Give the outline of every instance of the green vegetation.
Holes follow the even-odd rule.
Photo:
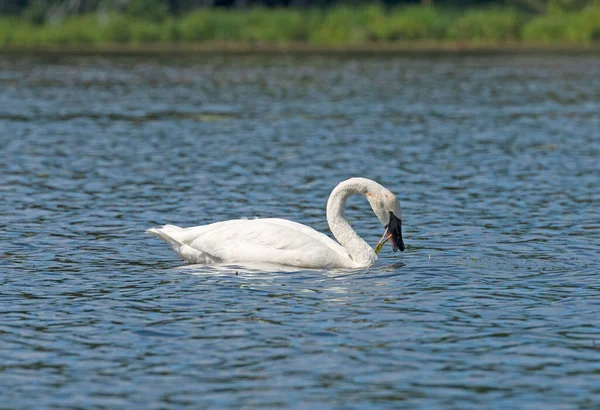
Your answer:
[[[600,42],[600,7],[589,7],[580,12],[564,11],[558,11],[534,18],[523,28],[522,35],[523,40],[531,42],[542,42],[546,43],[565,42],[577,44],[595,42]]]
[[[562,8],[558,2],[541,14],[514,8],[491,7],[461,10],[430,6],[406,6],[387,9],[380,5],[362,7],[340,6],[323,9],[264,8],[236,9],[202,9],[176,17],[160,8],[161,0],[155,0],[156,7],[147,8],[147,0],[130,2],[128,7],[120,12],[109,11],[50,20],[44,18],[34,9],[28,9],[19,17],[0,17],[0,47],[94,46],[158,44],[227,42],[239,44],[310,44],[320,46],[341,46],[399,42],[414,43],[425,42],[438,43],[451,42],[463,44],[574,44],[587,45],[600,42],[600,3],[588,5],[581,9]]]
[[[484,42],[497,42],[518,41],[520,38],[520,32],[526,20],[524,14],[512,9],[491,9],[485,10],[481,9],[479,10],[470,10],[460,17],[451,25],[446,33],[448,38],[461,41]]]

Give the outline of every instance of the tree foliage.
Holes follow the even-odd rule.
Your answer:
[[[49,20],[64,18],[69,15],[85,14],[94,11],[104,12],[109,11],[117,11],[141,18],[158,21],[162,21],[170,15],[176,15],[203,8],[228,8],[241,9],[257,7],[280,8],[325,8],[335,6],[381,6],[387,8],[399,6],[408,6],[417,4],[459,8],[495,5],[499,7],[508,6],[522,10],[540,13],[559,10],[564,11],[581,10],[593,3],[598,3],[600,0],[442,0],[335,0],[0,0],[0,13],[7,13],[20,14],[30,21],[39,24]]]

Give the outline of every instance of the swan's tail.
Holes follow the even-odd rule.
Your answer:
[[[161,228],[152,228],[147,230],[146,233],[152,234],[168,243],[171,248],[182,258],[186,261],[190,263],[206,264],[212,262],[213,258],[209,255],[191,247],[175,237],[184,229],[173,225],[166,225]]]
[[[178,254],[181,248],[187,245],[175,238],[173,234],[181,230],[182,228],[172,225],[166,225],[161,228],[152,228],[147,230],[146,233],[152,234],[168,243]]]

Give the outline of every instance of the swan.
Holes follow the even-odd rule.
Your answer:
[[[230,220],[196,227],[182,228],[172,225],[166,225],[161,228],[152,228],[145,231],[167,242],[179,256],[189,263],[198,264],[247,263],[266,263],[306,268],[359,268],[371,266],[377,261],[379,252],[385,242],[389,241],[394,252],[405,249],[402,234],[401,208],[397,197],[390,191],[378,183],[367,178],[351,178],[339,183],[332,191],[327,203],[326,216],[331,231],[339,243],[312,228],[289,220],[275,218]],[[345,218],[344,210],[347,199],[354,194],[364,195],[385,229],[383,236],[373,250],[352,228]]]

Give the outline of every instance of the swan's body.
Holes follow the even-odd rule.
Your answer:
[[[257,263],[264,262],[303,267],[357,267],[346,250],[339,244],[328,237],[307,226],[286,219],[271,219],[239,220],[230,220],[197,227],[181,228],[169,225],[162,228],[148,231],[166,240],[188,263],[205,264],[232,263]]]
[[[404,249],[399,225],[396,232],[391,230],[392,224],[400,219],[400,208],[397,198],[388,190],[374,181],[362,178],[352,178],[341,183],[332,191],[327,206],[327,219],[331,230],[340,243],[309,227],[295,222],[275,218],[246,220],[242,219],[219,222],[207,225],[188,228],[181,228],[171,225],[167,225],[161,228],[152,228],[147,231],[166,241],[183,259],[190,263],[208,264],[225,263],[270,263],[309,268],[354,268],[370,266],[378,259],[378,255],[351,227],[344,217],[344,208],[347,198],[354,194],[366,195],[375,213],[386,227],[387,240],[391,239],[394,250],[399,246]]]

